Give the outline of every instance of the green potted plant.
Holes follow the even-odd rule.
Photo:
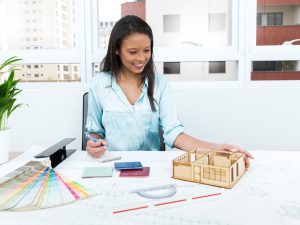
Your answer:
[[[16,87],[20,80],[14,80],[15,67],[10,65],[21,60],[15,56],[8,59],[0,65],[0,164],[4,163],[4,162],[8,161],[9,148],[10,138],[9,139],[10,130],[7,123],[9,117],[14,110],[23,104],[16,104],[16,96],[22,91]],[[8,78],[4,80],[4,76],[7,72]]]

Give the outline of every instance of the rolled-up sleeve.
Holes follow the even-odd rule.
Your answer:
[[[104,138],[105,136],[105,130],[103,126],[102,121],[103,110],[101,105],[100,88],[102,88],[98,85],[101,85],[97,79],[93,79],[88,95],[88,111],[86,125],[86,130],[91,133],[96,133],[100,135]]]
[[[178,117],[177,111],[171,89],[171,87],[166,78],[162,77],[161,77],[159,86],[160,90],[159,112],[160,114],[160,124],[164,132],[163,136],[165,144],[172,148],[174,144],[174,142],[178,135],[182,133],[184,130],[184,128]]]

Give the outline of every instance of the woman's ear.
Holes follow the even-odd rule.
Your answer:
[[[119,55],[119,51],[117,49],[116,51],[116,55]]]

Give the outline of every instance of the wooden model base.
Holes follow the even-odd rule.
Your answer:
[[[243,175],[246,171],[245,164],[245,154],[238,152],[232,152],[211,150],[208,154],[203,154],[203,150],[192,150],[178,157],[173,160],[173,178],[183,180],[216,186],[226,188],[232,188]]]

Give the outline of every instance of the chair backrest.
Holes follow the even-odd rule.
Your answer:
[[[83,110],[82,127],[82,150],[86,150],[86,145],[87,139],[84,132],[85,132],[86,120],[87,120],[88,104],[88,92],[86,92],[83,96]],[[161,144],[160,151],[165,151],[165,146],[163,136],[163,131],[160,126],[159,131],[160,142]]]
[[[160,151],[165,151],[166,146],[165,145],[163,135],[163,131],[160,125],[159,127],[159,135],[161,146],[160,147]]]
[[[84,132],[85,132],[86,120],[87,120],[88,104],[88,92],[86,92],[83,96],[83,112],[82,116],[83,114],[82,123],[82,150],[86,150],[86,144],[87,140],[86,136]]]

